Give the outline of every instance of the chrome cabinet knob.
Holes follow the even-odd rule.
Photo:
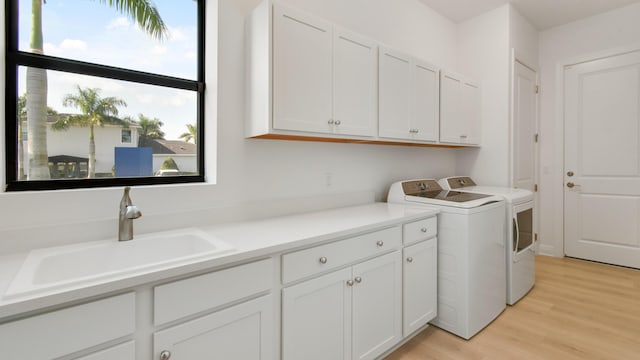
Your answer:
[[[328,260],[326,257],[321,257],[320,256],[319,261],[321,264],[326,264]]]
[[[346,282],[347,286],[352,286],[354,285],[354,281],[352,280],[347,280]]]
[[[362,278],[358,276],[356,277],[354,278],[356,279],[354,279],[356,283],[360,283],[362,282]]]
[[[382,247],[384,244],[385,243],[381,240],[378,240],[380,241],[376,241],[378,242],[376,243],[378,247]]]
[[[413,262],[413,258],[411,257],[407,257],[406,261],[409,263],[412,263]]]
[[[329,126],[330,125],[334,124],[334,120],[333,119],[329,119],[328,122]]]
[[[341,123],[341,121],[339,120],[335,120],[335,125],[340,125]]]
[[[171,352],[167,350],[165,350],[160,353],[160,360],[169,360],[171,357]]]
[[[421,232],[425,233],[429,230],[428,229],[427,227],[423,227],[422,229],[421,227]]]

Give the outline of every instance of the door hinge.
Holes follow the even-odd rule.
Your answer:
[[[538,234],[536,233],[534,233],[534,241],[538,241]]]
[[[540,90],[540,89],[539,85],[535,85],[534,88],[535,93],[538,94]]]
[[[536,184],[534,184],[534,192],[537,192],[538,190],[538,185]]]
[[[535,143],[539,142],[539,134],[537,133],[535,134],[534,135],[534,142],[537,142]]]

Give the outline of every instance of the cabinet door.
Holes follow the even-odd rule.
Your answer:
[[[154,359],[160,359],[160,354],[164,351],[170,352],[172,360],[232,359],[245,360],[261,360],[274,359],[273,342],[273,308],[271,294],[204,316],[195,320],[154,333]]]
[[[353,288],[353,319],[352,342],[353,353],[352,360],[374,359],[400,341],[402,337],[402,268],[401,251],[396,251],[353,266],[354,283]]]
[[[115,360],[113,359],[122,360],[135,360],[135,345],[134,341],[129,341],[129,342],[115,346],[87,355],[74,359],[75,360]]]
[[[410,122],[411,92],[410,84],[411,84],[412,69],[411,58],[406,55],[390,49],[381,47],[379,55],[379,136],[388,138],[405,139],[409,138]]]
[[[472,144],[480,144],[481,136],[481,97],[479,85],[467,80],[462,82],[462,119],[464,131],[467,136],[465,143]]]
[[[403,336],[406,337],[426,324],[437,315],[437,238],[432,239],[415,244],[404,249],[403,296]]]
[[[412,65],[413,73],[412,78],[414,83],[413,88],[411,119],[410,129],[409,132],[412,139],[434,142],[437,142],[439,138],[439,72],[437,68],[425,62],[415,60]]]
[[[463,132],[461,101],[462,97],[462,78],[453,74],[441,72],[440,115],[440,141],[443,142],[459,144],[463,141],[463,136],[467,136]]]
[[[375,136],[377,120],[377,44],[373,41],[338,27],[334,27],[333,60],[333,117],[335,133],[350,135]]]
[[[351,269],[347,268],[283,289],[282,305],[282,360],[345,360],[350,359],[351,309],[351,286],[347,285],[347,281],[351,280]]]
[[[329,122],[331,118],[332,58],[332,32],[330,23],[297,10],[286,8],[279,4],[274,4],[273,47],[273,125],[275,129],[315,132],[331,132],[333,127]]]

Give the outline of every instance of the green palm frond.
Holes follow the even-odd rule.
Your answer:
[[[168,37],[168,30],[157,9],[150,1],[146,0],[98,0],[102,3],[114,8],[120,12],[129,16],[147,33],[152,37],[159,40],[162,40]]]

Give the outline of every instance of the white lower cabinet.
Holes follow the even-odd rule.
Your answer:
[[[73,354],[106,344],[131,335],[135,332],[136,309],[134,292],[121,295],[114,296],[34,316],[0,325],[0,350],[3,358],[12,359],[46,360],[64,357],[69,358]],[[131,353],[124,353],[130,355],[121,359],[132,359]],[[95,359],[104,359],[101,355],[95,354]],[[86,358],[94,360],[91,356]]]
[[[283,360],[323,360],[374,359],[399,342],[402,336],[401,326],[402,300],[401,294],[402,268],[400,250],[390,253],[283,289],[282,310]]]
[[[135,344],[133,340],[128,342],[115,346],[87,355],[73,359],[76,360],[112,360],[116,359],[121,360],[135,360]]]
[[[403,251],[404,255],[403,290],[403,307],[404,311],[403,326],[403,336],[408,336],[425,325],[437,315],[437,238],[434,237],[429,240],[420,242],[416,244],[406,247]]]
[[[273,359],[273,308],[271,295],[266,295],[259,298],[245,302],[182,324],[155,333],[153,337],[154,342],[153,359],[168,360],[192,360],[215,359],[254,360],[264,360]]]

